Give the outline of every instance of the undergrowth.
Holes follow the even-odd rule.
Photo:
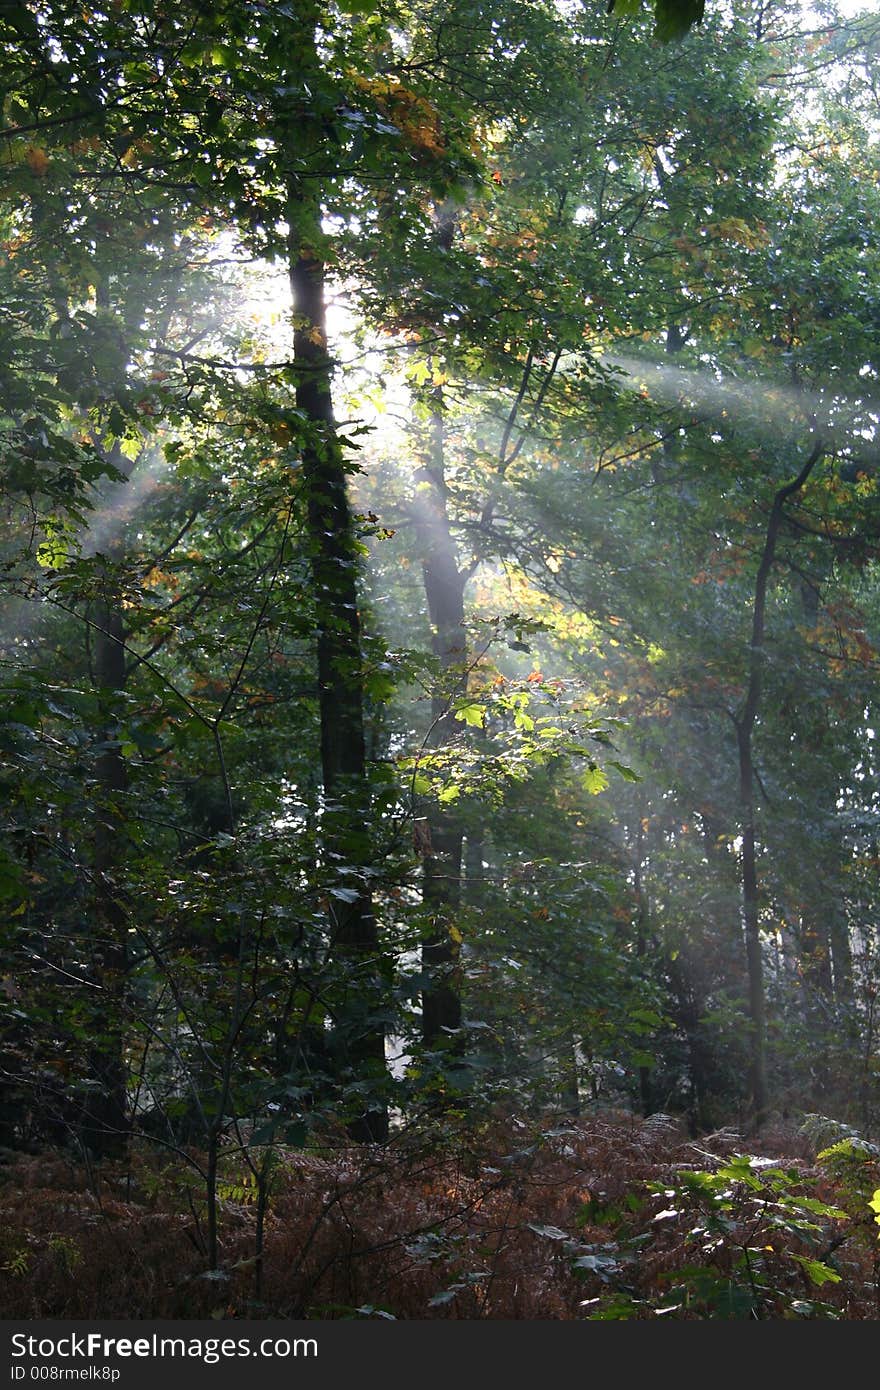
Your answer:
[[[803,1130],[748,1146],[729,1129],[691,1142],[666,1115],[641,1120],[623,1114],[540,1126],[508,1119],[478,1134],[402,1136],[384,1149],[339,1145],[274,1153],[261,1249],[256,1241],[258,1197],[247,1167],[230,1159],[221,1189],[221,1263],[207,1270],[199,1189],[148,1150],[136,1150],[127,1166],[107,1164],[98,1172],[57,1154],[17,1156],[0,1167],[0,1253],[6,1318],[159,1318],[214,1317],[538,1319],[870,1319],[880,1317],[877,1209],[879,1152],[851,1132]]]

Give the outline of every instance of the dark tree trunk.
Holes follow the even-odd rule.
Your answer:
[[[740,859],[743,921],[747,969],[750,1028],[750,1061],[749,1086],[755,1126],[760,1129],[766,1117],[767,1103],[766,1041],[766,1008],[759,920],[759,902],[756,857],[756,843],[752,741],[753,720],[737,724],[739,767],[742,847]]]
[[[852,951],[849,928],[845,913],[839,904],[835,903],[830,906],[829,939],[833,978],[834,995],[836,1003],[843,1008],[849,1008],[853,1002],[853,974]]]
[[[688,1123],[692,1137],[704,1132],[708,1127],[708,1102],[711,1084],[712,1059],[701,1025],[701,1021],[705,1006],[695,981],[693,962],[679,955],[674,962],[670,962],[670,977],[677,1004],[678,1021],[685,1036],[687,1048],[687,1068],[690,1093],[688,1112]]]
[[[467,833],[464,855],[465,865],[465,885],[466,899],[469,905],[476,906],[480,904],[483,895],[485,874],[483,858],[484,852],[484,843],[482,833],[472,828]]]
[[[753,734],[763,691],[764,645],[767,585],[773,564],[786,502],[803,487],[822,453],[821,442],[817,442],[797,477],[777,491],[773,498],[762,555],[755,581],[746,693],[742,708],[735,719],[738,749],[742,848],[740,856],[743,924],[745,939],[751,1033],[750,1040],[750,1094],[755,1127],[760,1129],[766,1118],[768,1101],[766,1059],[766,1007],[760,934],[756,839],[755,776],[753,753]]]
[[[296,404],[305,422],[302,455],[303,480],[307,497],[309,558],[317,611],[317,648],[320,751],[323,791],[323,855],[328,872],[339,866],[366,867],[369,856],[369,798],[364,739],[362,654],[357,585],[358,562],[352,515],[348,500],[346,461],[333,416],[330,363],[326,339],[325,266],[309,247],[320,243],[320,210],[292,185],[289,271],[294,311],[294,357],[297,375]],[[334,949],[348,976],[333,1046],[342,1071],[350,1080],[372,1078],[381,1090],[386,1076],[383,1022],[376,1022],[384,996],[376,922],[368,880],[354,873],[341,878],[338,885],[357,892],[352,902],[331,896],[330,927]],[[388,1136],[387,1104],[377,1099],[349,1125],[352,1137],[365,1141],[382,1141]]]
[[[561,1108],[567,1113],[575,1117],[580,1115],[581,1111],[577,1041],[573,1031],[567,1030],[560,1043],[559,1056],[559,1091]]]
[[[801,916],[800,951],[807,991],[808,1023],[815,1021],[811,1017],[813,999],[818,992],[820,1003],[828,1004],[832,1001],[845,1007],[852,1003],[852,965],[849,932],[845,912],[841,909],[837,887],[841,870],[842,849],[839,840],[819,846],[819,863],[814,858],[806,883],[807,894]],[[829,734],[833,744],[833,733],[821,717],[802,733],[804,748],[811,756],[809,794],[813,815],[831,825],[835,819],[839,786],[832,759],[828,758]],[[829,576],[831,559],[826,555],[812,561],[813,577],[801,580],[800,593],[804,622],[814,629],[819,621],[821,586]]]
[[[634,870],[634,886],[636,897],[636,956],[640,961],[644,959],[648,948],[649,922],[649,907],[642,874],[644,830],[642,817],[640,817],[633,860]],[[643,1116],[648,1117],[653,1111],[653,1100],[650,1069],[643,1065],[638,1068],[640,1106]]]
[[[831,1000],[834,988],[831,949],[828,920],[828,903],[821,892],[821,883],[813,886],[813,894],[801,912],[800,947],[801,960],[808,994],[820,994],[826,1002]]]
[[[82,1138],[87,1148],[100,1157],[123,1157],[128,1144],[127,1079],[124,1050],[127,978],[126,915],[115,873],[123,857],[122,822],[119,799],[126,789],[127,777],[113,706],[126,685],[125,637],[121,608],[115,595],[109,593],[96,609],[94,652],[95,681],[105,713],[99,736],[102,744],[97,761],[98,798],[95,813],[94,846],[95,915],[91,954],[91,970],[96,1006],[92,1011],[89,1079],[93,1086],[83,1105]]]

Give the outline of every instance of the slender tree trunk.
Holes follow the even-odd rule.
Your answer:
[[[839,842],[824,852],[824,863],[814,866],[807,885],[809,894],[802,916],[801,947],[807,981],[812,981],[825,998],[845,1007],[852,1005],[852,963],[849,931],[845,913],[840,906],[836,889],[841,867],[841,847]],[[826,737],[829,731],[820,724],[806,746],[813,760],[814,770],[810,783],[811,806],[833,822],[839,793],[839,784],[827,755]],[[804,623],[813,629],[818,624],[821,596],[821,586],[830,574],[831,560],[827,555],[812,563],[814,578],[802,580],[799,587]]]
[[[111,574],[104,572],[104,591],[94,610],[92,644],[95,681],[105,716],[100,734],[102,746],[97,761],[98,804],[95,812],[94,859],[96,894],[96,931],[92,960],[93,977],[101,992],[100,1008],[93,1030],[94,1041],[90,1054],[90,1076],[95,1086],[84,1107],[83,1127],[85,1144],[101,1157],[121,1157],[127,1150],[130,1125],[127,1100],[128,1070],[124,1053],[128,979],[127,920],[115,874],[124,861],[123,835],[124,823],[119,802],[127,787],[127,770],[119,739],[115,706],[127,683],[124,619],[121,596]],[[89,550],[105,549],[112,563],[119,564],[125,556],[126,490],[137,461],[126,457],[117,443],[107,452],[99,436],[93,442],[125,482],[104,483],[103,518],[85,540]],[[144,288],[140,294],[130,292],[121,308],[125,328],[136,332],[144,313]],[[157,342],[164,341],[180,289],[180,271],[172,271],[167,300],[158,328]],[[114,310],[110,284],[96,263],[94,270],[97,308],[108,314]],[[59,318],[67,318],[69,309],[66,291],[59,279],[52,291]]]
[[[483,858],[484,854],[484,842],[482,832],[472,827],[467,831],[464,853],[464,867],[465,881],[464,885],[465,899],[470,907],[478,907],[483,900],[485,874]]]
[[[754,788],[754,769],[752,753],[752,722],[737,724],[740,784],[741,830],[742,844],[740,860],[743,920],[745,939],[750,1027],[750,1062],[749,1087],[755,1125],[759,1130],[766,1118],[767,1104],[766,1043],[766,1007],[759,919],[759,900],[757,875]]]
[[[95,680],[108,715],[100,734],[103,745],[96,764],[99,801],[96,814],[94,854],[98,937],[92,957],[94,973],[104,995],[95,1032],[101,1043],[92,1049],[89,1068],[97,1086],[86,1102],[84,1118],[85,1144],[102,1157],[122,1157],[127,1151],[129,1132],[124,1016],[128,986],[127,918],[115,876],[124,859],[123,824],[119,800],[127,787],[127,772],[113,708],[127,684],[124,620],[121,597],[111,576],[104,574],[104,593],[96,609],[93,647]],[[113,504],[123,494],[134,465],[116,445],[106,459],[126,477],[126,484],[111,484],[106,496],[109,533],[99,539],[113,562],[120,563],[124,554],[125,508],[117,515]],[[97,305],[108,312],[112,305],[107,279],[97,274]]]
[[[443,402],[439,387],[434,393],[428,453],[416,476],[415,518],[427,603],[433,631],[433,647],[444,680],[432,701],[432,747],[443,747],[454,736],[454,725],[449,710],[450,702],[463,683],[467,655],[463,604],[464,578],[459,569],[446,506]],[[422,941],[422,965],[429,980],[422,992],[422,1037],[427,1048],[445,1044],[452,1051],[459,1051],[461,1018],[458,917],[461,898],[463,830],[455,814],[441,810],[432,816],[423,867],[423,901],[427,922]]]
[[[812,895],[801,912],[800,949],[803,970],[809,994],[817,993],[830,1002],[833,992],[832,962],[829,929],[827,916],[828,904],[822,891],[822,881],[812,884]]]
[[[643,818],[639,818],[635,849],[633,858],[634,886],[636,897],[636,956],[641,961],[645,958],[648,946],[649,920],[648,901],[642,874],[644,833]],[[640,1106],[643,1116],[648,1117],[653,1111],[653,1101],[650,1068],[642,1065],[638,1068]]]
[[[834,995],[836,1003],[843,1008],[850,1008],[853,1003],[853,976],[852,947],[848,922],[842,906],[835,902],[830,907],[829,939],[833,977]]]
[[[124,1015],[128,968],[126,941],[126,916],[115,874],[123,854],[119,800],[127,785],[125,762],[120,746],[113,705],[125,687],[126,677],[123,618],[116,595],[109,593],[96,608],[94,653],[95,681],[105,709],[97,767],[98,800],[95,812],[94,845],[95,917],[91,956],[92,980],[97,986],[89,1061],[89,1077],[93,1087],[83,1107],[82,1131],[85,1145],[100,1157],[122,1157],[128,1144],[127,1079],[124,1051],[125,1030]]]
[[[559,1077],[560,1105],[565,1112],[575,1117],[580,1115],[581,1111],[577,1040],[573,1031],[568,1028],[560,1042],[559,1057]]]
[[[735,718],[738,751],[742,848],[740,857],[743,923],[745,939],[750,1021],[750,1096],[755,1127],[760,1128],[766,1119],[768,1100],[766,1062],[766,1006],[760,933],[756,838],[755,779],[753,752],[753,736],[762,696],[765,653],[765,624],[767,585],[773,564],[786,502],[803,487],[822,453],[822,442],[818,440],[797,477],[777,491],[773,498],[763,551],[755,582],[746,696],[741,710]]]
[[[124,859],[122,810],[119,803],[127,788],[126,766],[119,739],[117,702],[126,685],[125,630],[121,600],[111,574],[104,572],[101,598],[93,604],[90,619],[92,670],[101,713],[95,773],[96,794],[91,810],[94,898],[94,914],[88,944],[88,970],[93,988],[87,990],[85,1002],[89,1037],[87,1075],[90,1088],[79,1109],[80,1136],[86,1148],[100,1158],[122,1158],[128,1150],[129,1126],[124,1021],[128,984],[127,922],[116,874]],[[100,542],[112,561],[118,563],[123,554],[122,525],[114,516],[114,503],[120,492],[120,485],[103,480],[103,510],[111,520]],[[50,294],[60,324],[70,320],[69,293],[62,276],[50,268]],[[97,263],[93,268],[97,306],[104,312],[113,308],[108,284]],[[107,462],[128,478],[133,466],[117,446],[105,455]],[[86,530],[83,550],[97,549],[94,531]],[[42,221],[42,213],[34,208],[35,227]],[[99,436],[92,441],[97,451],[104,450]]]

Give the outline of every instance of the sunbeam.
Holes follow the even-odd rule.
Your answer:
[[[867,390],[864,394],[843,393],[837,386],[819,387],[756,379],[744,380],[722,375],[720,370],[710,365],[694,368],[653,361],[627,354],[609,353],[601,359],[623,374],[623,383],[661,403],[679,406],[720,421],[727,418],[774,432],[816,429],[838,448],[857,448],[862,452],[876,444],[880,410],[880,399]]]

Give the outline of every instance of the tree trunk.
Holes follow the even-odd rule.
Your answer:
[[[568,1028],[560,1040],[558,1057],[559,1073],[559,1100],[562,1110],[575,1117],[580,1116],[581,1110],[577,1040],[573,1031]]]
[[[94,655],[96,683],[105,714],[99,737],[102,744],[97,761],[98,803],[95,810],[94,847],[95,903],[95,932],[92,940],[91,967],[97,1003],[91,1026],[92,1038],[89,1054],[89,1079],[93,1086],[83,1106],[82,1135],[84,1144],[99,1157],[123,1157],[128,1144],[127,1079],[124,1051],[125,1030],[124,1015],[127,981],[126,916],[114,875],[123,853],[119,799],[127,785],[125,761],[120,746],[113,705],[125,687],[126,677],[123,618],[116,594],[108,593],[96,609]]]
[[[445,491],[443,402],[440,387],[433,394],[429,447],[422,467],[417,471],[415,504],[416,534],[421,553],[425,591],[433,633],[432,640],[443,681],[432,701],[432,730],[430,745],[436,748],[448,744],[455,733],[449,705],[463,684],[467,656],[463,604],[464,583],[449,525]],[[463,830],[454,813],[439,810],[432,816],[423,867],[423,903],[427,920],[421,947],[423,971],[429,979],[422,992],[422,1037],[426,1047],[446,1046],[451,1051],[460,1051],[461,1001],[457,920],[461,897]]]
[[[834,842],[823,844],[819,849],[820,859],[811,858],[809,874],[804,876],[808,894],[802,912],[800,947],[808,996],[817,990],[825,1004],[852,1005],[852,964],[849,931],[845,913],[840,906],[838,888],[845,851],[836,836]],[[829,742],[833,747],[833,731],[823,719],[803,732],[804,750],[810,754],[812,766],[809,784],[809,796],[814,815],[830,825],[835,819],[839,790],[833,759],[828,758]],[[812,578],[802,578],[800,586],[801,605],[805,624],[813,629],[819,623],[821,586],[830,575],[831,559],[827,554],[812,560]],[[808,1014],[812,1002],[808,999]]]
[[[752,754],[752,721],[737,724],[737,733],[740,781],[741,828],[742,844],[740,859],[743,921],[747,967],[750,1032],[750,1061],[749,1084],[755,1127],[759,1130],[766,1119],[767,1105],[766,1042],[766,1011],[762,951],[760,936],[758,883],[757,878],[754,791],[754,770]]]
[[[760,934],[756,843],[755,778],[753,755],[753,734],[763,691],[764,645],[767,584],[775,558],[777,542],[786,502],[803,487],[822,453],[822,442],[818,440],[797,477],[774,493],[763,551],[755,582],[746,694],[741,711],[735,718],[738,749],[742,848],[740,857],[743,923],[745,939],[751,1033],[750,1040],[750,1090],[754,1125],[759,1130],[766,1118],[768,1100],[766,1062],[766,1007]]]
[[[827,917],[828,903],[822,891],[822,883],[814,883],[810,900],[804,905],[801,915],[799,944],[805,981],[809,995],[817,993],[827,1002],[831,1001],[833,993],[832,959]]]
[[[643,961],[648,949],[649,917],[649,905],[642,874],[644,833],[643,818],[640,816],[633,856],[634,889],[636,897],[636,958]],[[653,1101],[650,1068],[640,1064],[638,1069],[640,1106],[642,1115],[647,1117],[653,1112]]]
[[[849,928],[845,912],[840,904],[835,902],[830,907],[829,939],[833,976],[834,998],[838,1006],[847,1009],[853,1005],[853,972],[852,949]]]
[[[348,500],[346,461],[333,416],[330,363],[326,337],[325,268],[313,247],[321,244],[320,209],[292,180],[290,191],[290,277],[294,314],[294,358],[297,376],[296,405],[306,423],[302,449],[302,470],[308,510],[308,551],[317,611],[317,647],[320,754],[323,790],[323,853],[326,871],[369,867],[369,793],[366,766],[363,711],[363,680],[357,584],[358,563],[352,515]],[[356,894],[350,902],[330,894],[330,927],[333,945],[347,976],[333,1045],[344,1077],[350,1081],[372,1079],[381,1090],[385,1080],[384,1022],[378,1021],[385,994],[380,968],[377,927],[368,878],[356,872],[339,877],[338,887]],[[361,1141],[382,1141],[387,1137],[388,1120],[385,1100],[374,1099],[349,1125],[351,1136]]]

